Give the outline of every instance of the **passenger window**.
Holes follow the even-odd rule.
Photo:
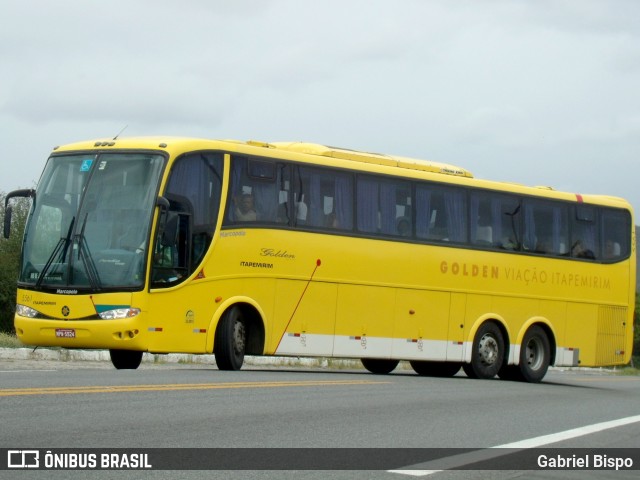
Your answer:
[[[225,224],[248,224],[256,222],[265,223],[277,223],[289,226],[292,213],[289,196],[291,188],[290,175],[290,169],[287,164],[237,156],[232,158],[231,182],[225,218]]]
[[[359,232],[406,237],[411,237],[413,233],[411,203],[411,187],[409,183],[403,181],[382,179],[368,176],[360,176],[357,183],[357,224]]]
[[[475,191],[470,194],[470,228],[471,244],[479,246],[488,246],[500,249],[516,251],[520,249],[520,228],[521,220],[519,200],[514,197],[493,192]]]
[[[569,239],[568,226],[569,208],[568,204],[555,203],[542,200],[527,199],[524,204],[524,230],[523,247],[525,251],[557,256],[569,254]]]
[[[587,259],[596,259],[599,252],[598,245],[599,244],[598,233],[596,226],[596,209],[593,207],[580,205],[575,207],[575,213],[571,229],[571,245],[569,255],[574,258]]]
[[[435,241],[462,243],[467,242],[467,205],[465,193],[462,189],[458,189],[426,185],[418,185],[416,189],[416,234],[418,238]]]
[[[295,197],[295,224],[301,226],[309,226],[324,229],[353,230],[353,178],[351,174],[335,171],[306,167],[298,167]]]
[[[601,236],[604,240],[602,258],[604,262],[614,262],[628,257],[630,253],[631,237],[630,239],[631,223],[630,214],[626,211],[620,210],[606,209],[602,211],[602,231]]]

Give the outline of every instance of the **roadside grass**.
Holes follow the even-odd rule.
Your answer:
[[[17,337],[13,334],[2,332],[0,332],[0,348],[20,348],[25,346],[17,339]]]
[[[625,366],[615,370],[620,375],[625,375],[634,376],[640,375],[640,357],[634,357],[630,365]]]

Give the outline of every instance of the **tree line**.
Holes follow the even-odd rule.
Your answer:
[[[24,229],[31,203],[28,198],[16,198],[11,200],[12,212],[11,236],[7,240],[0,234],[0,332],[7,333],[14,333],[13,320],[15,310],[17,282],[19,271],[19,263]],[[6,194],[0,191],[0,219],[4,219]]]

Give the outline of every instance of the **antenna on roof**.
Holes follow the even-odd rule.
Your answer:
[[[129,125],[125,125],[117,134],[114,138],[113,136],[113,140],[117,140],[117,139],[124,131],[128,126]]]

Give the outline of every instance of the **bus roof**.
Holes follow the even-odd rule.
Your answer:
[[[448,164],[411,158],[359,151],[343,148],[332,147],[313,143],[299,142],[274,142],[270,143],[252,140],[247,141],[229,140],[210,140],[190,138],[168,137],[144,137],[136,138],[131,137],[119,139],[101,139],[82,142],[55,148],[61,151],[95,148],[103,148],[107,147],[116,148],[166,148],[168,143],[215,142],[236,144],[273,149],[294,153],[299,153],[387,166],[472,178],[473,176],[469,171],[460,167]]]
[[[463,168],[448,164],[397,156],[359,151],[303,142],[264,142],[252,140],[246,141],[227,139],[212,139],[165,136],[148,137],[126,137],[115,139],[109,138],[86,141],[55,147],[54,152],[123,149],[138,149],[161,150],[178,154],[185,150],[203,150],[208,149],[223,150],[232,144],[240,151],[250,154],[249,150],[262,149],[282,152],[284,157],[298,154],[335,159],[337,161],[350,161],[368,164],[373,166],[397,168],[432,174],[444,174],[450,178],[449,182],[456,182],[456,177],[464,183],[468,181],[481,188],[495,189],[517,193],[589,203],[601,204],[632,209],[625,199],[608,195],[580,194],[558,191],[550,187],[540,186],[529,186],[521,184],[474,178],[471,172]]]
[[[288,151],[362,162],[367,163],[397,167],[465,177],[474,177],[468,170],[453,165],[398,156],[358,151],[354,150],[311,143],[299,142],[276,142],[261,145]],[[256,144],[259,142],[249,141],[248,144]]]

